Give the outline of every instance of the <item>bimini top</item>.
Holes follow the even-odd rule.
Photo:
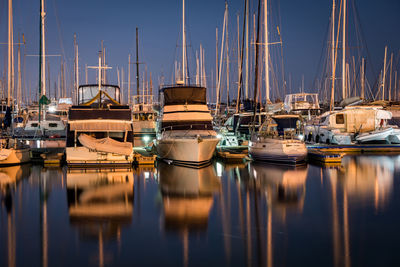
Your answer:
[[[175,105],[196,104],[207,104],[206,99],[206,88],[202,87],[188,86],[178,86],[172,87],[166,87],[161,90],[164,96],[164,105]]]

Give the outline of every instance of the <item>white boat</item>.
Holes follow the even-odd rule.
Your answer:
[[[70,107],[68,114],[66,154],[66,160],[69,167],[101,167],[105,166],[120,167],[131,167],[133,162],[133,154],[132,113],[128,105],[121,105],[120,99],[121,95],[119,86],[101,84],[101,76],[97,85],[93,84],[78,86],[78,105]],[[99,56],[99,70],[102,66],[100,57]]]
[[[30,150],[29,146],[27,146],[14,139],[9,139],[8,141],[8,145],[3,142],[2,141],[2,146],[4,145],[5,146],[0,148],[0,166],[15,165],[17,165],[29,162],[31,158],[30,157]]]
[[[260,128],[259,132],[257,134],[253,134],[251,141],[249,143],[249,156],[256,161],[266,161],[283,163],[296,164],[304,162],[307,156],[307,149],[305,144],[301,137],[301,131],[299,123],[300,117],[299,115],[275,115],[268,118]]]
[[[373,106],[351,106],[343,109],[324,113],[315,121],[309,123],[305,128],[305,135],[308,142],[345,145],[352,144],[356,142],[360,142],[379,143],[390,136],[395,134],[392,130],[392,126],[386,124],[392,117],[391,113],[379,107]]]
[[[97,102],[90,105],[84,105],[72,106],[69,111],[69,115],[66,150],[66,159],[68,166],[73,167],[105,166],[126,167],[130,167],[133,162],[132,128],[131,111],[128,106],[118,105],[110,105],[106,107],[99,107]],[[109,95],[119,100],[119,87],[115,86],[102,85],[102,89]],[[81,85],[78,90],[87,91],[81,94],[93,95],[93,90],[97,90],[97,86],[87,85]]]
[[[206,104],[206,88],[202,87],[188,86],[173,86],[171,87],[166,87],[162,89],[162,110],[159,131],[157,138],[154,142],[155,147],[158,157],[165,160],[171,161],[176,164],[199,166],[207,164],[211,161],[216,147],[219,141],[217,135],[212,126],[212,118],[209,110]]]

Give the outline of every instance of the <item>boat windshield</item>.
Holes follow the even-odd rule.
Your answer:
[[[96,97],[97,97],[98,93],[99,93],[99,89],[98,85],[83,85],[79,87],[78,92],[78,105],[79,105],[87,103]],[[120,103],[120,89],[118,86],[110,85],[102,85],[101,88],[102,92],[106,93],[106,94],[117,102]],[[107,96],[103,94],[102,97],[102,102],[109,99]],[[96,102],[98,101],[97,99]]]
[[[171,87],[162,89],[164,96],[164,105],[175,105],[196,104],[207,104],[206,99],[206,88],[200,87],[195,87],[184,86],[180,87]]]

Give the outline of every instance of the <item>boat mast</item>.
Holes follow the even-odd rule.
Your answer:
[[[343,0],[343,31],[342,36],[343,34],[342,49],[343,50],[342,57],[342,96],[344,100],[347,96],[346,92],[346,12],[347,0]]]
[[[254,126],[255,122],[257,114],[256,115],[257,109],[257,101],[258,95],[257,97],[258,91],[258,68],[259,62],[258,64],[259,56],[259,46],[257,45],[256,44],[259,43],[259,32],[260,26],[261,0],[259,0],[258,3],[258,12],[257,27],[257,31],[258,32],[254,31],[254,34],[256,34],[255,46],[255,69],[254,88],[254,96],[253,94],[254,100],[254,104],[253,124]]]
[[[264,27],[265,47],[265,59],[264,57],[265,63],[265,72],[266,78],[265,76],[266,92],[266,104],[269,103],[270,103],[270,96],[269,67],[269,46],[268,41],[269,43],[268,32],[268,0],[264,0]]]
[[[12,57],[13,37],[13,26],[12,5],[12,0],[9,0],[8,3],[8,64],[7,81],[8,91],[7,102],[7,106],[10,106],[11,93],[12,89],[12,61],[11,57]]]
[[[44,0],[41,0],[42,5],[41,3],[42,8],[41,13],[41,19],[42,37],[41,35],[42,41],[42,67],[42,85],[43,89],[42,91],[42,95],[46,95],[46,79],[45,60],[45,25],[45,16],[46,14],[44,10]]]
[[[226,8],[226,37],[225,41],[226,47],[226,69],[227,95],[227,106],[226,108],[228,109],[230,103],[230,99],[229,94],[230,89],[229,82],[230,84],[229,75],[229,71],[230,73],[229,66],[230,59],[229,56],[229,43],[228,32],[229,34],[228,27],[228,22],[229,16],[228,9],[228,5],[227,1],[225,2]]]
[[[137,96],[139,96],[140,92],[139,94],[140,86],[139,88],[140,83],[139,78],[140,80],[139,71],[139,50],[138,46],[139,40],[138,33],[138,29],[136,26],[136,80],[137,86],[136,84],[137,90]]]
[[[331,36],[332,40],[331,51],[331,56],[332,74],[332,78],[331,76],[332,84],[331,91],[330,108],[331,112],[333,110],[334,102],[334,98],[335,98],[334,94],[335,90],[335,13],[336,5],[335,1],[337,0],[333,0],[332,15],[332,27],[331,32],[332,30]]]
[[[128,101],[128,105],[130,105],[131,101],[130,103],[131,98],[130,100],[131,90],[131,54],[129,54],[128,57],[128,97],[127,95]]]
[[[384,67],[382,77],[382,100],[385,100],[385,90],[386,74],[386,69],[387,53],[387,46],[385,46],[385,50],[384,63]]]
[[[74,34],[74,38],[75,56],[75,61],[74,59],[75,67],[75,98],[77,102],[78,89],[79,87],[79,58],[78,45],[76,39],[76,34]]]
[[[186,45],[185,26],[185,0],[182,0],[182,76],[183,84],[186,84]]]
[[[245,17],[246,37],[245,35],[246,41],[246,64],[245,62],[246,69],[245,88],[245,98],[248,99],[248,95],[249,77],[249,2],[250,1],[246,0],[245,7],[246,11],[245,13]]]

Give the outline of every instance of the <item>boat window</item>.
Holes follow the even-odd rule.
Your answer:
[[[33,123],[32,122],[31,127],[38,127],[38,123]]]
[[[337,114],[336,117],[336,124],[344,124],[344,114]]]
[[[48,126],[52,128],[54,128],[58,126],[57,123],[49,123]]]
[[[110,132],[109,135],[110,138],[123,138],[124,136],[124,132]]]

